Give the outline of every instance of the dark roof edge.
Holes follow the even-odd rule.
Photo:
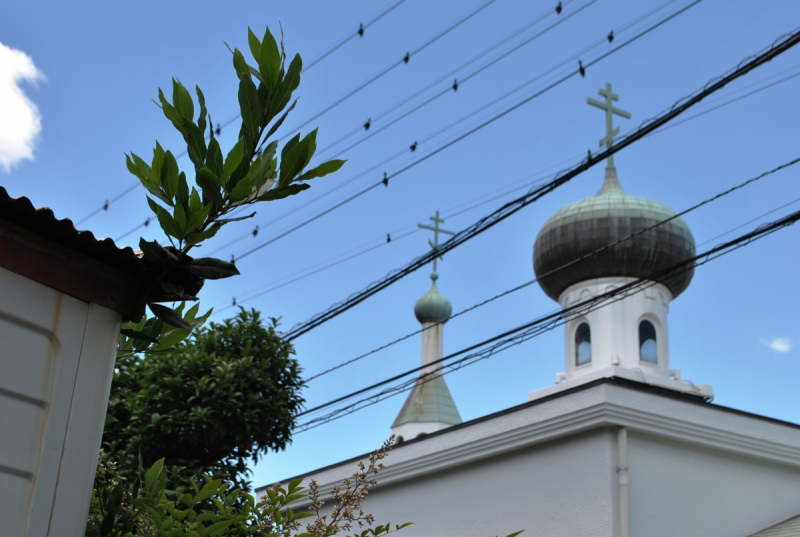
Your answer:
[[[721,411],[793,428],[800,429],[800,424],[785,421],[707,402],[703,397],[679,392],[665,388],[644,384],[640,382],[618,377],[606,377],[531,401],[527,402],[438,431],[395,445],[392,449],[397,449],[406,445],[427,440],[432,437],[450,433],[454,431],[532,407],[564,396],[582,391],[604,384],[610,384],[650,393]],[[366,458],[372,452],[368,452],[363,454],[304,473],[281,481],[288,482],[292,480],[306,477],[341,466],[357,462]],[[260,490],[270,485],[264,485],[253,490]]]

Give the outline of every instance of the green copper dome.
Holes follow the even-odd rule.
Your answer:
[[[603,186],[597,195],[579,201],[561,209],[547,221],[537,236],[534,248],[534,270],[542,288],[548,296],[555,300],[571,285],[595,278],[620,276],[635,277],[647,277],[696,255],[694,237],[682,218],[676,218],[561,270],[560,267],[673,216],[675,212],[658,202],[626,193],[619,184],[615,168],[609,166]],[[662,281],[676,298],[690,285],[694,272],[694,266]]]
[[[435,281],[438,277],[435,272],[431,276],[433,282],[430,290],[416,302],[414,309],[415,316],[420,323],[424,323],[433,322],[438,323],[447,321],[450,317],[452,313],[452,306],[449,300],[438,291]]]

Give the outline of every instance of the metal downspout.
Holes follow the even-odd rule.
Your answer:
[[[620,506],[620,537],[630,537],[629,518],[629,496],[628,473],[627,446],[627,431],[625,427],[619,427],[617,433],[617,446],[618,464],[616,470],[618,475],[618,479]]]

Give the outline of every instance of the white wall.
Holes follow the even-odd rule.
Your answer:
[[[402,530],[402,537],[443,536],[463,536],[500,537],[525,528],[525,535],[555,537],[612,537],[615,533],[615,476],[612,461],[615,456],[613,434],[609,428],[574,437],[566,441],[537,446],[441,472],[376,489],[365,500],[365,511],[375,514],[378,523],[394,523],[414,522],[413,526]],[[390,466],[392,455],[403,450],[401,445],[386,461]]]
[[[115,348],[120,324],[120,315],[97,305],[85,303],[7,270],[0,269],[0,426],[0,536],[82,536],[84,531],[113,369]]]
[[[715,450],[702,449],[683,442],[665,442],[661,439],[646,435],[629,434],[629,463],[631,536],[671,537],[678,535],[685,537],[716,535],[731,537],[745,537],[800,513],[800,469]]]

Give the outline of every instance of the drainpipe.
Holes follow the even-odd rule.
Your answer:
[[[617,443],[618,465],[616,469],[618,476],[618,480],[620,504],[620,537],[630,537],[629,518],[629,497],[628,474],[627,449],[627,431],[625,427],[619,427],[617,434]]]

